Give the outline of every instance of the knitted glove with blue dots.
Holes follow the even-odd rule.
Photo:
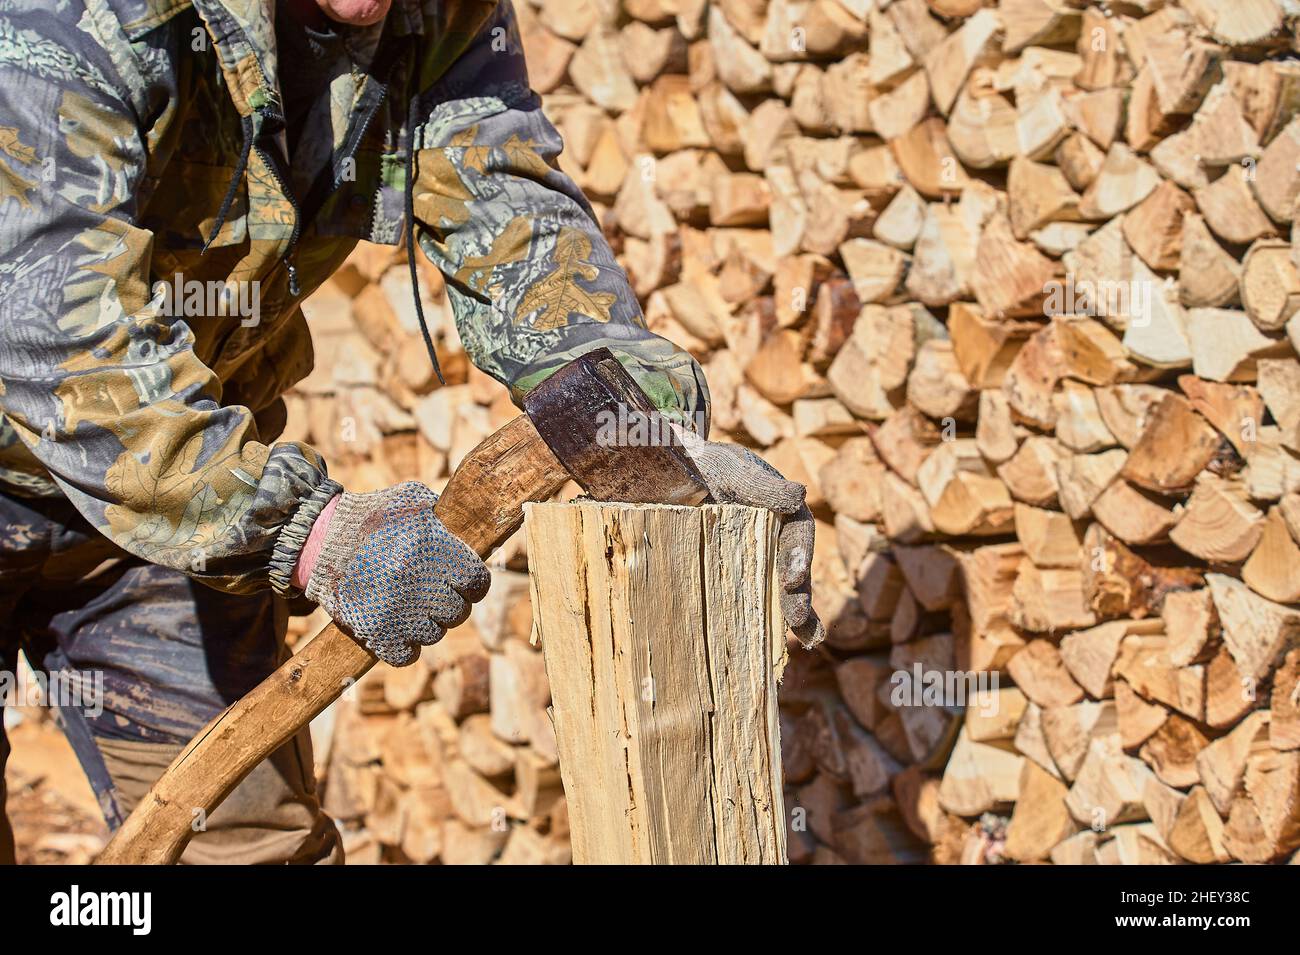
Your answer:
[[[305,592],[307,596],[325,608],[333,620],[381,660],[398,667],[415,661],[421,646],[432,645],[468,617],[471,604],[484,597],[491,579],[486,566],[470,547],[450,532],[433,512],[438,495],[420,482],[406,482],[375,493],[342,493]]]

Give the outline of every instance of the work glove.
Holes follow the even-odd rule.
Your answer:
[[[720,503],[735,503],[768,509],[782,516],[777,549],[777,569],[780,605],[787,626],[807,649],[815,646],[825,638],[823,625],[812,608],[810,576],[814,542],[815,522],[805,502],[806,489],[803,485],[787,480],[774,468],[751,451],[740,446],[707,441],[689,430],[672,425],[684,449],[702,476],[714,499]]]
[[[471,605],[486,595],[491,575],[475,551],[449,531],[433,512],[438,495],[425,485],[411,481],[374,493],[341,493],[327,518],[328,524],[305,587],[305,595],[323,607],[333,619],[379,659],[394,666],[404,666],[416,660],[420,647],[435,644],[448,630],[467,620]]]

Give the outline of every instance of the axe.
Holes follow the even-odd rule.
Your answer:
[[[692,462],[676,442],[609,442],[603,424],[641,419],[658,436],[667,430],[644,393],[608,349],[600,348],[573,360],[524,397],[524,413],[484,440],[462,460],[433,509],[448,529],[485,558],[522,524],[524,503],[548,499],[571,477],[596,500],[696,505],[709,497],[708,489]],[[259,764],[347,690],[376,663],[376,658],[336,625],[330,624],[254,689],[209,722],[172,763],[121,826],[95,862],[99,864],[174,864],[193,835],[191,825],[196,808],[208,814]]]

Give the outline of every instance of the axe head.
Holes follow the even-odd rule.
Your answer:
[[[710,495],[704,480],[671,431],[667,419],[660,416],[640,387],[606,347],[588,352],[561,368],[523,398],[524,408],[540,436],[578,484],[596,500],[693,505],[704,502]]]

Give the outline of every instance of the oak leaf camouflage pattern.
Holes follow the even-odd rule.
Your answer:
[[[403,234],[408,149],[416,149],[415,214],[419,247],[445,275],[459,333],[473,362],[521,396],[568,360],[596,347],[610,347],[660,408],[691,418],[708,414],[702,371],[684,352],[652,333],[580,190],[554,166],[562,143],[528,87],[519,35],[509,0],[396,0],[386,20],[371,28],[347,28],[321,97],[292,118],[302,130],[289,157],[272,0],[0,0],[0,494],[67,498],[90,523],[130,553],[234,592],[288,586],[286,572],[321,506],[337,489],[320,454],[304,443],[274,442],[286,420],[282,393],[310,371],[313,353],[300,302],[335,271],[360,239],[395,245]],[[178,275],[200,282],[259,283],[258,323],[245,325],[237,315],[170,314],[153,290]],[[408,129],[413,99],[420,122]]]

